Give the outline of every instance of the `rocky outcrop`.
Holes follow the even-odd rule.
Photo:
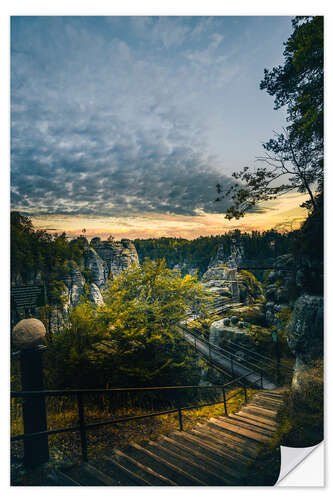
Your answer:
[[[88,247],[84,253],[84,257],[85,271],[89,270],[91,273],[91,282],[99,288],[104,288],[107,282],[109,275],[109,271],[107,263],[99,256],[94,248]]]
[[[88,298],[90,301],[98,306],[104,305],[104,301],[100,290],[96,284],[94,283],[93,282],[90,286],[88,294]]]
[[[48,315],[49,331],[56,332],[67,325],[70,310],[78,305],[83,296],[87,297],[91,302],[99,306],[104,304],[103,297],[101,291],[107,287],[108,280],[126,270],[133,264],[139,264],[137,252],[133,243],[129,239],[124,239],[120,242],[112,241],[102,241],[98,238],[94,238],[90,244],[85,240],[83,255],[78,262],[74,261],[64,261],[62,268],[58,265],[56,277],[49,281],[49,276],[43,276],[40,270],[36,270],[26,275],[23,281],[21,274],[12,274],[11,281],[11,287],[21,287],[32,285],[41,289],[44,304],[50,306],[44,314]],[[25,316],[14,309],[12,313],[12,323],[14,324]],[[38,318],[39,312],[37,306],[29,311]]]
[[[235,269],[231,269],[223,265],[219,265],[215,267],[209,267],[205,274],[203,275],[202,279],[203,285],[207,288],[209,292],[213,293],[218,296],[223,297],[234,300],[235,302],[239,302],[239,288],[238,283],[237,274]]]
[[[198,270],[195,268],[190,266],[185,262],[181,262],[181,263],[174,265],[172,269],[180,272],[182,276],[187,275],[195,276]]]
[[[119,242],[113,241],[102,241],[98,238],[94,238],[92,241],[93,246],[98,255],[107,265],[109,275],[118,275],[133,264],[139,264],[138,254],[134,245],[133,242],[128,239],[123,239]]]
[[[323,310],[324,308],[323,297],[318,296],[302,295],[296,302],[289,322],[287,326],[287,338],[288,344],[291,350],[296,357],[297,363],[296,367],[302,364],[307,364],[323,356]]]
[[[293,303],[297,296],[298,292],[296,288],[295,275],[296,277],[296,264],[294,258],[291,254],[286,254],[278,257],[274,263],[273,269],[269,274],[267,278],[266,297],[266,316],[267,322],[271,325],[279,325],[279,320],[276,314],[279,313]]]
[[[234,237],[231,244],[230,249],[225,249],[223,245],[219,245],[215,256],[210,262],[209,267],[217,267],[221,265],[224,265],[230,268],[238,267],[242,264],[244,257],[244,249],[241,243]]]
[[[63,281],[67,288],[68,302],[68,307],[75,307],[78,303],[80,299],[84,292],[85,280],[82,274],[78,265],[72,260],[69,264],[70,271],[68,276],[65,277]]]
[[[209,341],[212,344],[219,346],[223,346],[225,342],[231,341],[236,344],[238,343],[246,347],[251,348],[255,348],[256,346],[254,338],[251,334],[247,327],[244,328],[244,323],[237,321],[236,323],[232,323],[229,318],[225,318],[220,320],[213,322],[210,328]],[[227,319],[230,321],[225,321]]]

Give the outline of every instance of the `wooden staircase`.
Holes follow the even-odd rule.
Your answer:
[[[175,431],[166,436],[161,436],[155,441],[147,441],[139,443],[132,443],[123,450],[112,449],[109,454],[88,463],[83,463],[59,472],[55,485],[92,486],[234,486],[246,485],[247,470],[254,462],[262,444],[269,443],[277,429],[276,415],[283,402],[283,389],[265,390],[255,394],[248,403],[235,414],[225,417],[211,418],[204,424],[199,424],[190,431]]]

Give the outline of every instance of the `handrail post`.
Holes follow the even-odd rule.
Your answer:
[[[245,403],[246,403],[248,402],[247,393],[246,381],[244,381],[244,386],[243,384],[244,391]]]
[[[41,354],[43,347],[37,348],[31,350],[21,351],[20,361],[21,369],[21,382],[23,391],[35,390],[39,391],[43,390],[43,374]],[[47,431],[47,426],[46,407],[44,394],[40,394],[36,396],[24,398],[22,406],[23,412],[24,433],[27,434],[35,432]],[[49,454],[48,435],[35,436],[37,437],[24,438],[24,465],[27,467],[34,467],[43,464],[49,460]]]
[[[263,371],[261,370],[260,374],[261,374],[260,378],[261,382],[261,389],[263,389]]]
[[[19,321],[14,327],[12,333],[13,345],[18,348],[20,355],[20,366],[22,391],[43,391],[43,376],[42,353],[46,348],[44,342],[46,331],[44,324],[39,320],[35,318],[29,318]],[[24,398],[22,403],[24,434],[27,434],[47,431],[47,421],[45,399],[43,392],[39,394]],[[48,434],[44,434],[33,437],[24,437],[24,466],[29,468],[38,466],[45,463],[49,460]]]
[[[227,405],[226,397],[225,393],[225,389],[224,387],[222,388],[223,392],[223,400],[224,404],[225,416],[228,416]]]
[[[231,355],[231,367],[232,375],[234,378],[234,366],[232,354]]]
[[[88,461],[87,444],[87,440],[85,423],[84,412],[84,408],[82,395],[79,391],[77,395],[78,400],[79,420],[80,430],[81,444],[82,456],[83,460],[87,462]]]
[[[182,414],[181,407],[179,407],[178,410],[179,423],[179,427],[180,431],[183,431],[183,425]]]

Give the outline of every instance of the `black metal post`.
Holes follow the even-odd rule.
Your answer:
[[[41,355],[46,346],[38,346],[32,349],[22,350],[20,354],[20,362],[22,391],[43,391],[43,375]],[[24,434],[47,431],[47,420],[46,413],[45,398],[43,394],[25,398],[22,405],[23,409],[23,414]],[[48,435],[41,435],[43,436],[29,437],[24,438],[24,465],[30,468],[43,464],[49,460],[49,456]]]
[[[261,382],[261,389],[263,389],[263,371],[261,370],[260,374],[261,374],[260,378]]]
[[[224,387],[222,388],[223,392],[223,399],[225,412],[225,416],[228,416],[227,405],[226,397],[225,393],[225,389]]]
[[[276,345],[275,343],[276,352],[277,364],[276,368],[277,378],[277,383],[280,384],[281,380],[280,362],[280,355],[279,340],[277,335]]]
[[[183,427],[182,414],[181,408],[178,408],[179,425],[180,431],[183,431]]]
[[[243,385],[244,391],[245,403],[249,402],[248,401],[247,395],[247,391],[246,382],[244,382],[244,387]]]
[[[82,456],[83,460],[87,462],[88,461],[87,442],[86,429],[85,424],[84,411],[83,398],[81,393],[77,393],[78,400],[79,420],[80,430],[81,444]]]
[[[234,378],[234,367],[233,358],[231,354],[231,367],[232,375]]]

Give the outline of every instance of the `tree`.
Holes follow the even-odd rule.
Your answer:
[[[283,66],[274,67],[271,71],[265,69],[264,78],[259,87],[265,90],[271,95],[275,97],[275,110],[287,105],[287,119],[290,124],[288,128],[292,139],[297,140],[299,144],[312,142],[316,143],[318,148],[322,150],[323,142],[323,59],[324,55],[323,42],[323,16],[297,16],[292,20],[293,32],[286,43],[284,53],[285,61]]]
[[[81,304],[69,314],[71,326],[55,337],[52,344],[52,356],[57,364],[53,370],[59,374],[58,384],[99,387],[106,386],[173,385],[178,382],[189,384],[198,382],[200,374],[195,365],[196,355],[177,331],[177,323],[185,317],[191,307],[196,306],[197,312],[205,314],[207,293],[196,277],[188,276],[181,278],[178,272],[167,269],[164,260],[155,262],[147,261],[140,267],[134,266],[113,280],[104,295],[105,305],[97,307],[87,301]]]
[[[261,201],[271,200],[292,190],[309,193],[309,200],[304,206],[314,211],[318,205],[316,197],[323,191],[323,17],[296,17],[292,22],[294,30],[286,43],[284,52],[285,60],[283,66],[274,67],[272,71],[265,70],[260,87],[275,97],[275,110],[287,105],[287,115],[288,127],[264,144],[265,155],[256,159],[265,165],[251,171],[246,167],[232,175],[238,181],[228,189],[224,191],[221,185],[217,184],[218,200],[222,197],[231,198],[232,204],[226,212],[226,219],[243,217],[247,211],[251,210]]]

